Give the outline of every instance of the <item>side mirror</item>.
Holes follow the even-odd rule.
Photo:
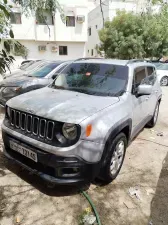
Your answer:
[[[53,74],[52,79],[54,80],[58,75],[58,73],[54,73],[56,74]]]
[[[148,95],[152,94],[152,85],[139,85],[137,91],[137,95],[140,96],[144,95]]]

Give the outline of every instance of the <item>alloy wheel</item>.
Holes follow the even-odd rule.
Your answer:
[[[124,155],[125,145],[123,140],[120,140],[117,144],[114,152],[111,159],[110,169],[110,173],[114,176],[118,171],[119,170],[123,160]]]

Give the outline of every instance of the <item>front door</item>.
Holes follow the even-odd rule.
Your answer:
[[[144,81],[146,78],[146,68],[143,66],[139,67],[137,67],[134,72],[133,84],[132,95],[132,109],[133,107],[132,114],[132,134],[135,134],[143,127],[148,114],[148,101],[149,99],[147,95],[139,96],[137,94],[137,90],[139,85],[144,83]]]
[[[148,115],[153,115],[156,105],[158,97],[158,83],[156,82],[157,78],[156,71],[154,67],[150,66],[148,66],[147,69],[147,76],[145,84],[150,85],[152,85],[152,94],[149,96],[147,97],[149,98],[148,103]]]

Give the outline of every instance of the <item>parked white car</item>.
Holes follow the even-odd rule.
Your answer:
[[[161,86],[168,86],[168,63],[164,63],[160,65],[160,66],[156,68],[157,70],[158,79],[160,83]]]

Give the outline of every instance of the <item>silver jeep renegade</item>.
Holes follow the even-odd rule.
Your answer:
[[[156,124],[162,95],[159,83],[157,80],[155,65],[146,62],[135,60],[125,61],[121,60],[99,59],[92,59],[86,58],[77,60],[72,63],[63,70],[51,85],[42,89],[33,91],[14,98],[8,101],[6,105],[6,113],[2,128],[2,132],[4,144],[4,153],[7,157],[48,181],[53,183],[62,184],[74,184],[85,181],[91,181],[95,178],[98,177],[108,183],[115,179],[119,172],[122,166],[127,146],[130,142],[141,130],[145,126],[152,127]]]

